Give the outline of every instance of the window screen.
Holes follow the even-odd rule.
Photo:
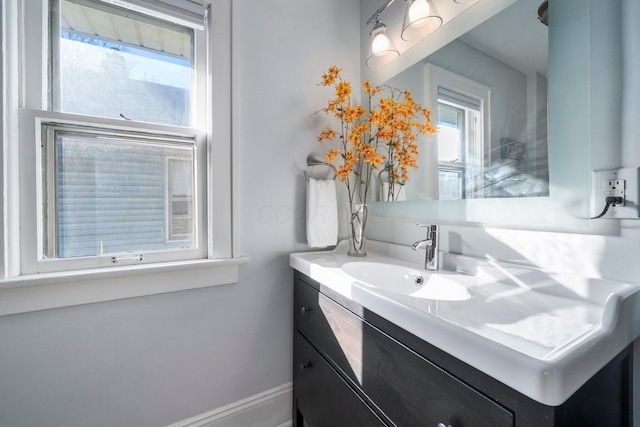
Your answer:
[[[173,140],[165,136],[109,133],[90,128],[76,128],[48,123],[44,130],[44,157],[46,161],[48,185],[44,197],[47,229],[45,235],[45,258],[67,258],[142,251],[143,252],[195,248],[194,193],[194,170],[195,142],[189,139]]]

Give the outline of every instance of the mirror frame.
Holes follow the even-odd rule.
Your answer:
[[[590,27],[589,0],[576,0],[569,2],[549,2],[549,68],[548,125],[549,147],[549,197],[415,201],[372,203],[370,214],[381,217],[426,219],[445,224],[476,223],[493,226],[548,230],[581,231],[589,226],[590,198],[590,65],[589,31]],[[361,60],[362,80],[369,80],[374,84],[380,84],[420,61],[446,44],[513,4],[518,0],[479,0],[444,25],[436,32],[406,49],[397,59],[377,70],[370,69],[364,62],[367,54],[366,46],[369,41],[369,28],[361,21]],[[367,17],[368,9],[375,6],[370,0],[361,0],[361,15]],[[384,20],[391,30],[401,27],[402,23]]]

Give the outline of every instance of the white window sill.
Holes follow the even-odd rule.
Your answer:
[[[238,266],[249,261],[245,256],[227,259],[183,261],[167,263],[115,267],[111,268],[28,275],[8,279],[0,280],[0,316],[107,301],[235,283],[238,279]]]

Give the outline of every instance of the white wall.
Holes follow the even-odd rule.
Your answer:
[[[236,126],[240,160],[241,245],[250,262],[241,267],[239,284],[0,317],[0,426],[162,426],[197,415],[291,381],[292,293],[292,274],[288,265],[288,253],[306,248],[304,232],[304,181],[302,171],[307,153],[319,149],[313,137],[320,131],[320,119],[308,117],[328,98],[316,86],[324,69],[335,63],[345,68],[345,78],[359,77],[359,5],[357,0],[242,1],[234,2],[236,60],[239,67],[234,70]]]

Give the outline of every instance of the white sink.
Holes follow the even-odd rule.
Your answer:
[[[434,273],[422,269],[423,265],[410,248],[369,240],[366,260],[355,260],[346,254],[347,246],[343,241],[335,250],[291,254],[290,266],[322,284],[320,289],[340,294],[446,352],[541,403],[552,406],[561,404],[616,355],[640,335],[640,286],[594,278],[559,275],[532,268],[450,254],[441,254],[446,268]],[[421,286],[415,286],[420,277],[425,280]]]
[[[365,285],[385,291],[422,299],[450,301],[459,301],[468,299],[472,296],[467,288],[454,280],[447,274],[439,274],[394,264],[374,262],[349,262],[342,265],[342,270],[350,276]]]

